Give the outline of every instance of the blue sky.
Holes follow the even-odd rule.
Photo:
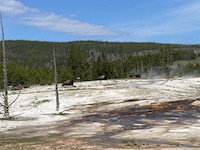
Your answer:
[[[49,41],[57,41],[64,42],[82,40],[97,40],[106,41],[129,42],[149,42],[170,43],[193,44],[200,44],[200,0],[122,0],[0,0],[0,9],[3,19],[5,34],[5,39],[10,40],[26,40]]]

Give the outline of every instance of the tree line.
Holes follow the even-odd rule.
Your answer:
[[[58,83],[68,79],[74,79],[78,77],[83,81],[96,79],[99,75],[105,74],[109,79],[118,78],[123,78],[132,77],[136,74],[140,74],[144,77],[161,76],[172,76],[176,75],[181,76],[191,74],[200,75],[200,62],[192,63],[189,61],[194,60],[198,60],[200,53],[200,45],[187,45],[173,44],[151,43],[121,42],[86,41],[62,42],[52,42],[24,41],[18,40],[16,41],[6,41],[7,63],[8,84],[13,86],[20,83],[27,87],[34,84],[38,84],[42,85],[47,84],[52,84],[54,81],[54,75],[53,64],[52,49],[55,49],[55,52],[57,65]],[[0,84],[2,89],[3,83],[3,73],[1,70],[0,75]],[[0,48],[0,68],[2,71],[2,51]],[[185,63],[178,63],[181,59]]]

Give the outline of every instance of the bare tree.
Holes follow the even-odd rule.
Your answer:
[[[3,106],[4,110],[4,116],[5,118],[9,118],[9,112],[8,99],[8,95],[7,80],[7,76],[6,61],[6,52],[5,47],[4,32],[3,23],[1,13],[0,14],[1,23],[2,37],[2,41],[3,57],[3,64],[4,80],[4,95],[3,93],[4,104],[0,104]]]
[[[2,17],[0,12],[1,29],[2,31],[2,41],[3,57],[3,64],[4,80],[4,89],[3,98],[4,102],[2,103],[0,103],[0,104],[4,109],[4,116],[5,118],[9,118],[10,117],[9,113],[9,109],[12,104],[18,99],[20,92],[19,93],[17,97],[14,101],[9,104],[8,101],[8,91],[7,80],[8,82],[7,75],[7,69],[6,54],[5,44],[4,35],[4,31]]]
[[[53,55],[54,69],[54,75],[55,85],[56,99],[56,111],[59,111],[59,96],[58,91],[57,78],[57,73],[56,60],[55,51],[53,47]]]

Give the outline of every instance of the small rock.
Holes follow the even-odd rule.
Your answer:
[[[197,100],[192,103],[190,104],[193,106],[200,106],[200,101]]]

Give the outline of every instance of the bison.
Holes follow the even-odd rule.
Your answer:
[[[63,82],[62,85],[63,86],[69,85],[73,85],[74,83],[74,81],[72,80],[67,80]]]
[[[139,74],[135,74],[135,78],[141,78],[141,75]]]

